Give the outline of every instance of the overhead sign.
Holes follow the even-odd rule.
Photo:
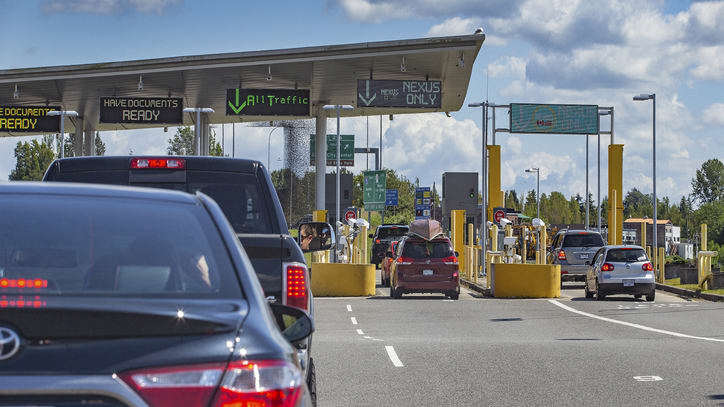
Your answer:
[[[107,123],[151,124],[181,124],[183,121],[183,102],[182,98],[124,97],[100,97],[100,123]]]
[[[382,170],[380,171],[364,171],[363,174],[364,181],[363,188],[363,200],[366,211],[384,211],[386,198],[386,172]]]
[[[358,80],[357,95],[357,107],[361,108],[366,107],[427,108],[441,108],[441,91],[442,85],[440,81],[398,80]]]
[[[431,214],[431,210],[432,200],[431,191],[430,187],[417,187],[415,193],[415,207],[416,219],[425,219],[429,218]]]
[[[310,91],[307,89],[298,90],[292,89],[227,89],[226,104],[226,116],[233,116],[255,115],[259,116],[310,116]]]
[[[354,166],[354,135],[340,135],[341,142],[340,147],[340,166]],[[337,134],[327,134],[327,147],[326,152],[327,166],[336,166],[336,148]],[[310,165],[312,166],[316,165],[316,137],[313,133],[310,137]]]
[[[512,103],[510,109],[510,133],[540,133],[563,134],[581,134],[588,135],[597,134],[599,130],[598,105],[572,105],[550,104],[520,104]]]
[[[0,105],[0,132],[26,132],[49,133],[56,133],[60,131],[60,116],[47,116],[47,112],[55,110],[60,110],[60,106],[6,106]]]
[[[396,189],[387,189],[386,191],[385,206],[398,206],[399,204],[399,191]]]

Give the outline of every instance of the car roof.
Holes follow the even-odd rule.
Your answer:
[[[149,188],[79,183],[64,183],[11,181],[0,183],[0,194],[45,195],[86,197],[91,196],[95,197],[166,201],[189,204],[199,204],[198,198],[191,194],[178,191],[155,188]]]
[[[254,173],[257,168],[262,165],[259,161],[246,159],[223,157],[195,156],[179,156],[157,155],[150,156],[138,155],[132,155],[128,156],[105,156],[64,158],[55,160],[53,164],[50,168],[57,171],[64,172],[72,172],[94,170],[130,170],[130,160],[133,158],[163,158],[167,157],[180,158],[186,160],[185,167],[186,170],[198,170],[234,172]]]
[[[603,247],[607,250],[628,248],[626,249],[639,249],[644,250],[643,247],[636,245],[608,245]]]
[[[585,230],[571,229],[569,230],[565,230],[560,232],[560,233],[569,234],[567,233],[584,234],[586,233],[591,234],[601,234],[597,231],[593,230]]]

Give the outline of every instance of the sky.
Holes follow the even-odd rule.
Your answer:
[[[447,118],[444,114],[396,115],[393,121],[383,118],[383,164],[424,185],[439,184],[444,171],[481,171],[481,111],[467,106],[470,102],[592,104],[615,107],[615,143],[624,145],[624,190],[635,187],[647,194],[652,192],[652,102],[633,102],[632,97],[641,93],[657,93],[657,194],[676,201],[691,192],[691,179],[703,161],[724,156],[724,1],[626,0],[622,1],[550,0],[323,0],[251,2],[245,1],[139,0],[0,0],[0,69],[58,65],[402,39],[474,33],[481,26],[487,37],[476,60],[464,107]],[[569,196],[585,193],[586,136],[499,134],[495,137],[502,150],[502,189],[522,192],[535,188],[535,175],[524,173],[527,167],[541,167],[541,192],[560,191]],[[109,154],[162,154],[173,131],[151,130],[101,133]],[[236,126],[236,156],[266,161],[269,129]],[[5,179],[15,165],[13,150],[20,138],[0,138],[0,178]],[[342,119],[341,132],[356,135],[356,146],[367,146],[367,118]],[[589,138],[590,191],[596,198],[597,136]],[[278,131],[271,138],[271,170],[283,166],[283,138]],[[605,197],[609,136],[601,136],[601,189]],[[369,118],[369,147],[379,146],[379,117]],[[225,126],[225,149],[230,153],[230,125]],[[358,155],[355,171],[366,169],[366,160]],[[335,120],[328,121],[328,132],[336,131]],[[497,118],[507,118],[506,112],[500,110]],[[610,125],[605,119],[601,128],[607,131]],[[504,119],[496,127],[507,127]]]

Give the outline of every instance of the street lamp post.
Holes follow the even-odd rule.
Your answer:
[[[276,127],[274,127],[270,132],[268,136],[268,154],[267,167],[268,171],[271,171],[270,164],[270,142],[272,133],[277,129],[281,127],[278,126]]]
[[[61,137],[59,151],[59,158],[64,158],[64,125],[65,117],[77,117],[78,113],[75,111],[64,111],[50,111],[46,114],[49,116],[60,116],[60,131]],[[78,134],[79,130],[76,128],[76,134]],[[82,134],[82,128],[81,131]]]
[[[655,257],[657,253],[657,243],[658,245],[657,236],[657,204],[656,181],[656,95],[655,94],[642,94],[633,97],[633,101],[639,101],[652,100],[653,104],[653,146],[653,219],[653,242],[652,246]]]
[[[352,110],[355,108],[350,105],[326,105],[322,108],[325,110],[336,110],[337,120],[336,150],[336,193],[335,200],[336,204],[335,223],[336,236],[339,236],[339,230],[337,226],[337,222],[340,217],[340,146],[341,142],[340,129],[340,122],[341,110]],[[335,262],[338,261],[335,250]]]
[[[196,108],[184,108],[183,111],[185,113],[196,113],[195,136],[195,155],[200,156],[201,154],[201,113],[214,113],[214,110],[211,108]]]
[[[536,199],[537,205],[536,217],[540,220],[540,201],[539,197],[540,175],[540,168],[538,167],[532,167],[534,168],[529,168],[524,171],[527,173],[536,173],[537,175]]]
[[[481,129],[482,129],[481,151],[482,159],[482,176],[481,193],[482,197],[481,212],[480,236],[481,244],[481,252],[480,263],[482,266],[482,273],[489,280],[487,273],[487,209],[486,205],[487,199],[487,121],[488,101],[477,103],[472,103],[467,106],[472,107],[481,107],[482,117]]]

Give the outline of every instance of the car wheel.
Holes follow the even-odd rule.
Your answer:
[[[317,403],[316,375],[315,365],[313,358],[310,358],[308,370],[307,384],[312,402],[312,406],[316,407]]]
[[[385,284],[384,271],[382,271],[380,277],[380,286],[385,287]]]
[[[390,287],[390,298],[395,298],[394,287],[391,282]]]
[[[649,302],[653,302],[655,299],[655,290],[652,290],[652,292],[650,294],[646,295],[646,301]]]
[[[642,295],[641,294],[638,294],[634,295],[634,298],[637,299],[641,299],[642,297]]]
[[[399,289],[395,289],[394,292],[394,294],[392,295],[394,299],[400,299],[402,296],[402,291]]]
[[[585,298],[589,299],[593,298],[594,294],[588,289],[588,285],[586,282],[585,286],[584,291],[585,289]]]
[[[597,281],[596,286],[596,300],[598,301],[602,301],[604,300],[606,296],[602,292]]]
[[[452,292],[448,294],[448,297],[453,300],[458,300],[459,298],[459,293],[457,292]]]

